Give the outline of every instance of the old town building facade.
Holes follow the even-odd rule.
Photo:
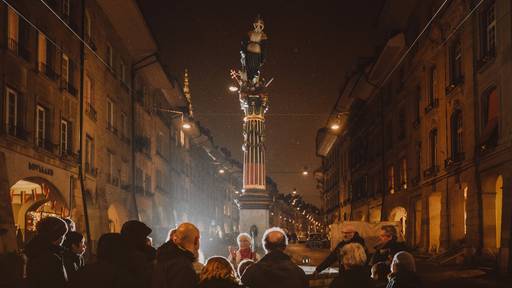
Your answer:
[[[380,16],[381,30],[392,31],[380,52],[374,59],[365,59],[347,81],[328,123],[317,135],[317,153],[324,158],[318,177],[326,213],[336,213],[337,217],[327,217],[330,222],[349,220],[376,222],[381,221],[400,221],[407,242],[419,252],[436,254],[448,251],[464,251],[466,261],[494,262],[502,272],[510,269],[510,244],[512,217],[510,213],[512,187],[512,120],[509,111],[512,106],[510,95],[512,87],[509,80],[512,64],[508,56],[512,41],[510,33],[511,3],[503,0],[471,1],[408,1],[401,11],[408,11],[410,22],[402,24],[391,23],[385,14]],[[437,16],[416,42],[416,38],[437,11]],[[345,156],[348,160],[348,170],[341,172],[343,160]],[[390,3],[383,10],[383,14],[395,11]],[[339,162],[333,166],[332,159]]]
[[[232,174],[240,171],[229,157],[213,144],[212,137],[192,118],[190,91],[165,70],[158,58],[158,48],[135,1],[84,1],[85,8],[75,1],[58,0],[54,1],[15,1],[12,5],[0,2],[0,89],[1,93],[0,178],[0,227],[7,229],[7,233],[1,236],[2,248],[8,251],[19,248],[33,236],[36,222],[42,217],[53,215],[72,218],[80,231],[89,234],[93,249],[100,234],[107,232],[119,232],[123,223],[130,219],[139,219],[149,224],[154,230],[153,236],[158,244],[164,241],[169,228],[182,221],[193,221],[200,204],[211,209],[201,217],[212,220],[211,207],[221,207],[214,220],[221,233],[237,232],[238,222],[235,199],[240,186],[235,177],[219,177],[219,171]],[[210,222],[201,230],[208,232]]]

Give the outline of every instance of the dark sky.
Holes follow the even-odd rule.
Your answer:
[[[319,167],[320,160],[315,153],[315,138],[317,129],[324,125],[348,73],[358,56],[365,57],[374,55],[375,23],[383,0],[331,1],[298,1],[282,0],[266,1],[140,0],[141,8],[159,45],[161,56],[169,71],[182,79],[184,69],[189,68],[193,106],[195,110],[195,116],[203,125],[211,130],[216,144],[229,148],[235,159],[241,160],[242,135],[241,131],[242,115],[237,95],[226,90],[230,84],[229,69],[239,68],[240,42],[251,28],[255,16],[260,14],[265,22],[265,31],[269,38],[269,53],[262,74],[267,78],[275,78],[269,89],[270,105],[267,120],[267,172],[277,183],[281,193],[289,193],[295,188],[307,201],[320,206],[320,197],[316,190],[313,176],[305,177],[300,175],[301,169],[306,166],[313,170]]]

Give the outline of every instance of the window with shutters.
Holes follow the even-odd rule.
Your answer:
[[[69,125],[68,121],[64,120],[61,120],[60,135],[60,154],[63,155],[69,154],[69,148],[68,143],[69,137],[68,132],[69,134]]]
[[[8,34],[8,46],[9,50],[18,55],[19,32],[19,18],[15,11],[11,8],[9,6],[7,10],[8,24],[7,22],[8,28],[7,32]]]
[[[7,130],[10,135],[17,136],[18,118],[18,93],[12,89],[6,87],[5,120],[5,125]]]
[[[96,175],[95,174],[95,149],[94,140],[90,135],[86,134],[85,157],[85,169],[88,174]]]
[[[38,147],[45,148],[46,140],[46,136],[47,122],[46,124],[47,110],[43,107],[37,104],[36,109],[36,144]]]
[[[481,58],[492,57],[496,54],[496,17],[495,0],[490,0],[487,5],[482,11],[480,18],[481,23],[480,28],[481,44],[480,42],[481,52]]]

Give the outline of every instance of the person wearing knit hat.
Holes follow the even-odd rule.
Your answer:
[[[400,287],[417,288],[421,288],[422,286],[420,279],[416,273],[416,269],[415,260],[413,255],[405,251],[400,251],[394,255],[391,265],[391,273],[388,277],[388,283],[387,288],[396,288]]]
[[[61,245],[68,230],[66,223],[60,218],[50,216],[42,219],[36,225],[36,236],[24,247],[24,252],[28,259],[27,266],[27,270],[28,286],[32,288],[46,287],[59,288],[63,288],[67,286],[68,278],[68,274],[64,266],[63,255],[64,249]]]

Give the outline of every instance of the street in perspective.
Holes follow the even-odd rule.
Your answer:
[[[422,0],[298,1],[90,0],[0,0],[0,288],[308,288],[351,288],[510,287],[512,283],[512,60],[512,2],[508,0]]]

